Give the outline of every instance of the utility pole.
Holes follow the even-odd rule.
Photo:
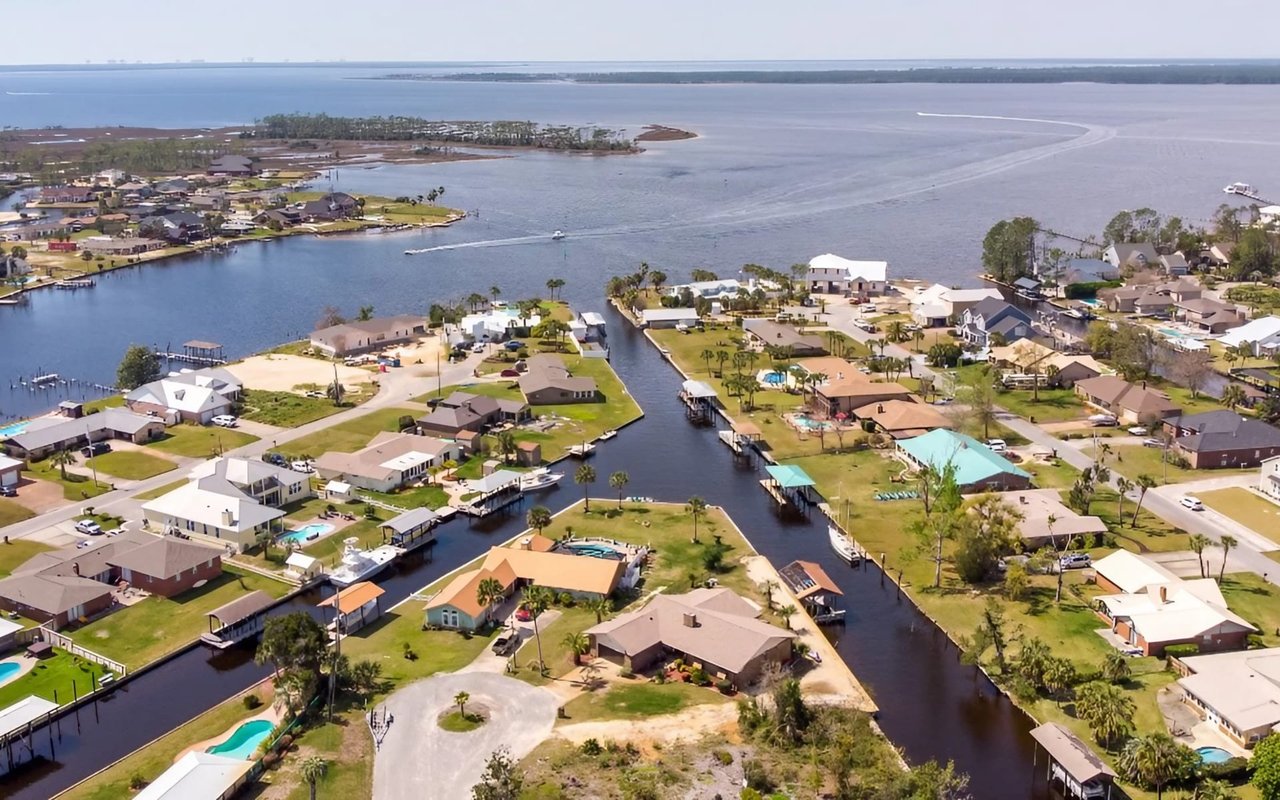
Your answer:
[[[94,460],[94,443],[91,437],[87,418],[85,424],[86,438],[89,451],[89,456],[87,460],[91,468],[95,489],[98,485],[98,477]]]
[[[334,626],[335,641],[334,646],[333,664],[329,678],[328,722],[333,723],[334,710],[336,699],[338,677],[338,671],[341,655],[342,621],[342,612],[340,602],[340,593],[334,597],[334,607],[335,611]]]

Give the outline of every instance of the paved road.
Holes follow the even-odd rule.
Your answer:
[[[436,389],[437,383],[446,386],[472,381],[475,370],[486,356],[482,354],[472,354],[465,361],[443,367],[440,376],[413,376],[407,371],[393,371],[383,374],[380,391],[364,404],[292,429],[282,429],[275,435],[226,452],[228,456],[256,457],[279,445],[385,408],[392,407]],[[118,489],[80,503],[76,503],[3,528],[4,535],[14,539],[40,536],[42,531],[79,516],[83,506],[92,505],[97,512],[113,514],[129,520],[141,519],[141,503],[130,496],[166,485],[180,479],[200,459],[189,459],[186,466],[142,481],[130,482],[127,488]]]
[[[410,685],[388,696],[384,706],[394,719],[374,758],[373,800],[454,800],[471,797],[471,788],[479,780],[489,755],[499,748],[506,748],[516,762],[553,733],[559,701],[550,691],[491,672],[477,671],[438,675]],[[440,729],[437,716],[454,708],[453,697],[462,690],[470,694],[471,707],[485,706],[489,722],[468,733],[451,733]]]

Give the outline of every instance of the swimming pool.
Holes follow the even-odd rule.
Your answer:
[[[226,740],[206,750],[209,754],[217,754],[234,758],[249,759],[254,755],[261,742],[269,736],[274,727],[273,723],[268,720],[252,720],[239,726]]]
[[[588,544],[572,544],[564,546],[576,555],[615,560],[622,560],[623,556],[621,552],[610,547],[594,544],[586,543]]]
[[[18,674],[22,670],[22,666],[19,662],[8,661],[4,662],[0,662],[0,684],[4,683]]]
[[[793,419],[796,426],[811,431],[826,429],[831,427],[829,423],[803,416],[795,415]]]
[[[1211,764],[1220,764],[1230,760],[1233,756],[1227,751],[1221,748],[1211,746],[1201,747],[1196,749],[1196,753],[1200,756],[1202,763]]]
[[[1179,331],[1171,328],[1156,328],[1157,332],[1172,338],[1188,338],[1188,334]]]
[[[771,386],[778,386],[783,385],[786,381],[786,377],[783,373],[777,372],[770,372],[763,375],[761,379],[762,382]]]
[[[1100,300],[1095,298],[1093,299],[1081,299],[1078,301],[1082,304],[1095,308],[1101,308],[1103,304]]]
[[[29,425],[29,421],[22,421],[13,423],[0,428],[0,438],[5,438],[19,434],[25,431]]]
[[[299,529],[285,533],[278,537],[277,541],[281,543],[294,543],[300,545],[305,544],[307,540],[321,537],[331,533],[334,529],[333,525],[325,523],[311,523]]]

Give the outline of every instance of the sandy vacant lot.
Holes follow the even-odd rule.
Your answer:
[[[435,375],[437,363],[443,365],[447,364],[448,349],[443,346],[443,341],[440,337],[430,336],[414,342],[388,348],[385,352],[398,356],[401,360],[401,367],[415,376]]]
[[[333,381],[335,364],[301,356],[274,354],[251,357],[241,362],[225,367],[248,388],[266,391],[295,391],[294,387],[303,384],[327,385]],[[340,380],[349,390],[360,384],[368,384],[374,380],[375,374],[367,370],[338,364],[336,369]]]

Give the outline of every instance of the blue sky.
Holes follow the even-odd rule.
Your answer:
[[[646,0],[639,2],[492,0],[485,2],[432,2],[428,0],[381,0],[369,4],[340,0],[222,0],[213,4],[57,0],[55,11],[47,2],[10,0],[0,3],[0,28],[34,35],[5,35],[0,64],[76,63],[117,59],[157,62],[198,59],[227,61],[328,60],[672,60],[1010,58],[1276,58],[1274,32],[1280,24],[1280,5],[1227,0],[1209,5],[1188,0],[894,0],[799,0],[789,3],[761,0]]]

